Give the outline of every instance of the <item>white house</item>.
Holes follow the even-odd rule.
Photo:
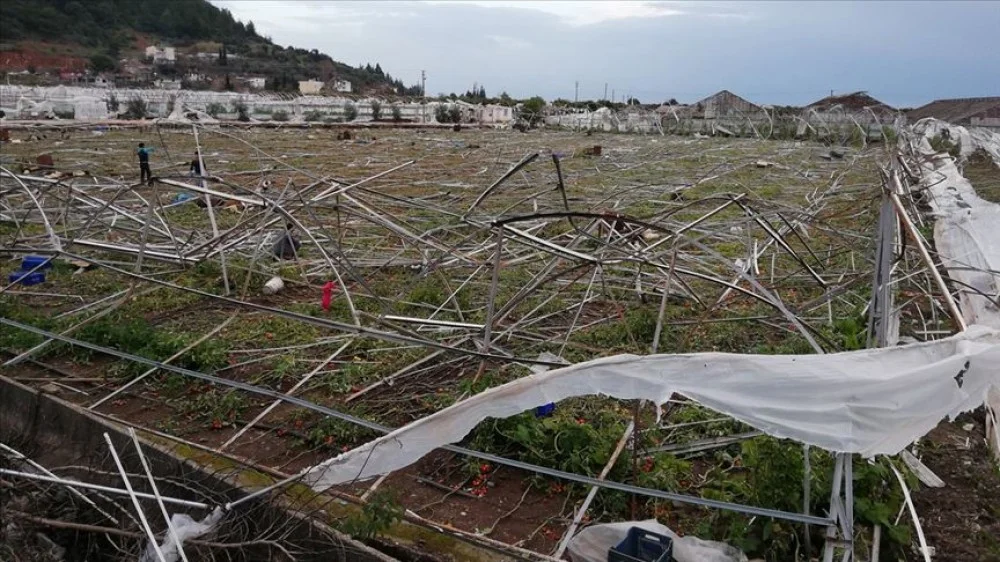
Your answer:
[[[506,124],[513,121],[513,108],[494,104],[477,106],[475,118],[479,123],[486,124]]]
[[[352,85],[348,80],[334,79],[331,84],[334,91],[342,93],[352,93]]]
[[[324,85],[323,81],[313,80],[307,80],[305,81],[299,81],[299,92],[304,95],[320,95],[322,89]]]
[[[180,90],[182,85],[181,80],[167,79],[160,79],[155,82],[155,85],[159,88],[166,90]]]
[[[148,46],[145,52],[147,58],[151,58],[154,63],[174,63],[176,60],[176,51],[174,47],[166,47]]]
[[[247,77],[246,81],[248,85],[251,89],[264,89],[266,85],[266,77]]]

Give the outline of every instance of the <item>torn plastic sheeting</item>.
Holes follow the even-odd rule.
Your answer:
[[[727,544],[699,539],[695,537],[681,537],[652,518],[651,520],[594,525],[582,530],[569,542],[567,550],[573,562],[606,562],[610,548],[620,543],[626,536],[630,528],[635,527],[672,538],[673,544],[672,560],[676,562],[747,562],[747,557],[741,551]]]
[[[996,301],[1000,292],[1000,275],[993,273],[1000,270],[1000,206],[978,196],[970,182],[964,178],[951,158],[943,157],[933,159],[923,165],[925,169],[922,185],[931,195],[929,203],[937,219],[934,225],[934,237],[936,249],[949,276],[960,283],[959,300],[963,316],[967,324],[979,323],[1000,330],[1000,310]],[[1000,135],[990,133],[994,152],[1000,156]],[[924,152],[933,153],[925,137],[921,142]]]
[[[173,539],[169,531],[159,546],[163,555],[162,562],[176,562],[180,556],[177,545],[178,541],[182,546],[185,540],[197,538],[209,532],[222,519],[224,512],[221,507],[216,507],[214,511],[198,522],[186,514],[174,514],[171,518],[171,525],[177,537],[177,542]],[[148,543],[139,562],[156,562],[160,560],[156,553],[152,543]]]
[[[712,353],[646,356],[618,355],[528,376],[476,395],[311,468],[302,478],[316,490],[355,480],[364,480],[404,468],[440,446],[458,442],[485,418],[507,418],[536,407],[575,396],[602,395],[622,399],[646,399],[662,405],[675,392],[773,436],[791,439],[831,451],[857,453],[867,456],[896,453],[932,429],[941,419],[981,406],[991,385],[1000,388],[1000,332],[974,325],[961,334],[947,339],[907,346],[822,355],[785,355],[777,356]]]

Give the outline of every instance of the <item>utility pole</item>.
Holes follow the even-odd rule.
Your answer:
[[[604,94],[602,99],[606,101],[607,99],[608,83],[606,82],[604,86]]]
[[[426,109],[426,71],[421,69],[421,95],[422,99],[421,110],[421,122],[425,124],[427,120]]]
[[[574,101],[575,103],[579,101],[578,97],[579,89],[579,81],[575,81],[575,92]]]
[[[616,92],[614,88],[612,90],[611,103],[613,104],[615,101]]]

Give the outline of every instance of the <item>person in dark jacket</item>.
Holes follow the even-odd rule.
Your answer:
[[[144,143],[139,143],[137,151],[140,169],[140,182],[145,183],[152,184],[152,179],[151,170],[149,164],[149,154],[154,150],[151,148],[146,148]]]
[[[198,177],[202,176],[202,165],[201,156],[199,152],[194,153],[194,159],[191,161],[189,169],[189,175],[193,177]],[[207,166],[205,172],[207,176]]]

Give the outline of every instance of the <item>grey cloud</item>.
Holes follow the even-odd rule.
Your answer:
[[[278,43],[318,49],[352,65],[379,62],[385,70],[409,83],[418,82],[421,69],[427,69],[429,93],[465,91],[475,82],[485,84],[490,94],[505,89],[513,96],[573,97],[574,81],[580,80],[581,98],[601,97],[606,81],[620,94],[630,92],[644,101],[661,101],[670,97],[691,101],[725,87],[762,103],[806,103],[834,91],[865,89],[887,102],[899,105],[916,105],[937,97],[1000,95],[1000,3],[849,2],[722,2],[672,3],[683,15],[611,20],[575,26],[554,14],[522,7],[489,7],[465,4],[430,4],[401,2],[284,4],[281,10],[263,10],[262,3],[215,0],[243,19],[253,19],[261,33],[271,34]]]

